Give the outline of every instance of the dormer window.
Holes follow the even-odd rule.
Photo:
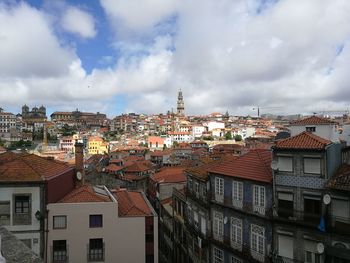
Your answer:
[[[306,131],[309,132],[316,132],[316,127],[314,126],[310,126],[312,127],[306,127]]]

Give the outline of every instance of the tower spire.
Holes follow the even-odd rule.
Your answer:
[[[178,92],[177,107],[177,114],[180,115],[184,115],[184,109],[185,111],[183,96],[181,88]]]

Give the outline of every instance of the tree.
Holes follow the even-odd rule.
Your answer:
[[[228,140],[232,140],[232,136],[231,132],[227,132],[225,135],[225,139]]]
[[[242,136],[238,134],[234,137],[235,141],[242,141]]]

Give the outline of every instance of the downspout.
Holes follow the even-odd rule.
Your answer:
[[[48,261],[47,262],[48,246],[48,234],[49,230],[48,227],[49,215],[49,211],[48,208],[45,212],[45,219],[43,220],[46,220],[45,228],[44,232],[45,230],[45,261],[43,262],[47,263]]]

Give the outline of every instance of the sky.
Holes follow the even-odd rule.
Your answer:
[[[233,115],[257,115],[256,108],[260,107],[260,113],[290,114],[334,110],[348,110],[350,100],[350,51],[349,47],[350,27],[350,1],[346,0],[189,0],[65,0],[30,0],[26,1],[0,0],[0,107],[7,111],[20,112],[22,105],[26,104],[31,107],[45,105],[49,112],[78,109],[83,111],[107,113],[109,117],[129,112],[146,113],[163,113],[176,108],[177,92],[181,89],[184,96],[186,114],[197,115],[228,111]]]

